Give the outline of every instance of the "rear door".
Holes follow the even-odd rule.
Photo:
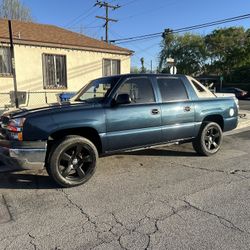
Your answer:
[[[176,77],[161,76],[156,78],[157,83],[162,101],[161,105],[162,121],[162,135],[163,141],[168,141],[181,139],[193,137],[195,132],[194,127],[194,106],[192,100],[189,99],[188,93],[184,84],[181,79],[182,78]]]
[[[153,87],[151,79],[148,77],[132,77],[125,80],[118,89],[116,95],[127,93],[133,101],[129,104],[118,105],[107,107],[105,111],[106,115],[107,132],[106,133],[108,145],[108,151],[137,147],[158,143],[161,141],[161,123],[160,104],[156,103],[156,94]]]

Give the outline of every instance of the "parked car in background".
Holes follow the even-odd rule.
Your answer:
[[[225,88],[221,88],[223,89],[217,92],[222,93],[230,93],[235,94],[235,96],[239,99],[244,99],[248,97],[248,91],[245,91],[239,88],[233,87],[227,87]]]

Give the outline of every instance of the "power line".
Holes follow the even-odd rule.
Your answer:
[[[174,30],[176,32],[182,32],[183,28],[185,30],[183,31],[190,30],[200,28],[206,27],[210,27],[215,25],[222,24],[230,22],[232,22],[245,19],[250,18],[250,14],[245,14],[247,15],[235,16],[237,17],[228,18],[224,19],[211,22],[205,23],[198,25],[191,26],[187,27]]]
[[[220,24],[229,23],[227,22],[232,22],[245,19],[250,18],[250,14],[244,14],[246,15],[235,16],[237,17],[228,18],[220,20],[214,21],[196,25],[190,26],[185,27],[173,30],[171,30],[171,33],[176,33],[189,31],[202,28],[214,26]],[[126,38],[113,40],[109,42],[114,42],[118,44],[123,43],[133,42],[141,40],[149,39],[154,38],[161,36],[162,36],[162,32],[158,32],[154,33],[143,35]]]
[[[171,1],[171,2],[165,2],[165,4],[163,5],[158,6],[157,8],[153,8],[147,9],[143,11],[138,12],[138,11],[135,13],[131,15],[123,17],[120,18],[120,21],[122,21],[133,18],[137,17],[136,18],[141,16],[146,15],[149,13],[152,13],[163,9],[166,5],[166,3],[168,7],[173,4],[176,4],[176,1]],[[122,7],[126,6],[126,4],[124,5],[122,5]],[[131,3],[135,1],[130,1],[132,2],[128,2]]]
[[[133,46],[132,48],[134,51],[133,47],[139,49],[139,50],[134,53],[138,54],[142,52],[146,51],[157,44],[154,43],[155,44],[151,45],[149,46],[151,47],[143,48],[137,45],[133,44],[132,46]],[[122,36],[113,30],[110,30],[111,33],[121,38],[122,38]],[[152,57],[153,57],[153,55],[148,53],[147,54]],[[159,42],[156,43],[158,44]]]
[[[94,37],[98,39],[101,39],[99,37],[102,27],[101,25],[98,30],[93,34],[93,38]]]
[[[128,43],[134,42],[138,41],[151,39],[158,38],[162,35],[162,31],[160,34],[155,35],[146,37],[138,38],[131,40],[130,39],[123,41],[116,42],[116,40],[112,40],[109,42],[113,43],[113,42],[117,44]]]
[[[119,5],[122,7],[124,7],[131,4],[137,2],[135,1],[140,1],[138,0],[131,0],[129,1]],[[113,1],[109,1],[109,5],[110,4],[114,2],[119,0],[111,0]]]
[[[200,24],[201,25],[195,25],[177,29],[171,31],[171,33],[176,33],[189,31],[206,27],[210,27],[216,25],[225,23],[230,22],[241,20],[248,18],[250,18],[250,14],[245,15],[236,17],[230,18],[225,19],[212,22]],[[129,42],[129,40],[131,40],[136,41],[145,39],[154,38],[162,35],[162,32],[156,32],[158,33],[154,33],[146,35],[137,36],[129,38],[123,39],[124,42]],[[117,39],[116,41],[122,41],[122,39]],[[122,42],[118,42],[120,43]]]
[[[82,26],[83,25],[79,26],[71,26],[70,29],[74,29],[82,27],[87,28],[91,28],[94,27],[92,28],[96,27],[96,28],[101,26],[102,25],[97,25],[93,26],[93,24],[97,22],[97,19],[94,19],[93,21],[87,24]]]
[[[97,9],[93,9],[88,15],[84,16],[81,18],[76,22],[73,24],[75,25],[80,22],[86,19],[90,16],[94,14],[95,12],[96,14]],[[69,26],[69,28],[70,28],[70,27]]]
[[[145,52],[151,57],[155,57],[151,54],[150,54],[147,52],[146,51],[154,46],[158,44],[159,43],[151,45],[149,46],[151,47],[144,48],[144,49],[137,45],[133,44],[133,47],[139,49],[139,51],[137,51],[132,55],[135,57],[140,60],[141,58],[137,55],[143,52]],[[116,35],[121,38],[122,38],[122,36],[113,30],[110,30],[111,33]],[[150,65],[146,60],[145,63],[146,64],[150,67],[151,67],[151,63]]]
[[[82,17],[84,17],[95,7],[93,6],[91,7],[86,11],[75,18],[71,21],[67,23],[64,27],[71,27],[71,25],[76,24],[76,20],[78,24],[79,20],[77,19],[82,19]]]
[[[91,15],[95,13],[98,10],[93,8],[97,5],[96,4],[92,6],[83,13],[78,16],[69,22],[65,25],[64,26],[65,28],[76,29],[76,24],[77,24],[87,18]],[[136,1],[139,1],[137,0],[132,0],[134,1],[130,1],[123,4],[122,7],[125,6],[126,6]],[[108,1],[110,2],[106,4],[110,4],[118,0],[111,0],[113,1]],[[116,6],[114,7],[118,7],[118,5]],[[89,26],[89,25],[90,24],[86,25]],[[119,6],[119,8],[120,7],[122,6]]]
[[[91,29],[102,28],[102,26],[100,25],[96,26],[79,26],[71,27],[71,30],[79,30],[80,28],[87,29]]]
[[[139,0],[132,0],[130,1],[129,1],[123,4],[122,7],[124,7],[133,3]]]

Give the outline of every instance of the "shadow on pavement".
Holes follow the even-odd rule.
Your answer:
[[[24,172],[8,172],[0,173],[0,189],[54,189],[59,187],[52,181],[52,179],[47,175],[42,175],[38,173],[31,173],[27,171],[22,171]]]
[[[44,169],[34,170],[26,170],[20,171],[2,166],[0,168],[5,172],[0,172],[0,189],[55,189],[60,187],[49,177]],[[158,148],[152,149],[146,149],[138,151],[128,152],[116,155],[133,155],[137,156],[142,155],[148,156],[179,157],[197,157],[197,154],[193,151],[184,151],[186,150],[183,145],[179,150],[171,149],[172,150]],[[179,147],[181,146],[176,146]]]

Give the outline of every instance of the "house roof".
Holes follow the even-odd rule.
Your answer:
[[[39,24],[31,22],[26,22],[22,21],[12,20],[12,26],[13,40],[15,44],[20,44],[42,46],[54,47],[74,49],[78,49],[94,51],[115,53],[119,54],[123,54],[132,55],[133,51],[113,45],[106,43],[106,42],[91,38],[87,36],[64,29],[53,25]],[[8,19],[0,19],[0,43],[9,42],[9,38]]]

